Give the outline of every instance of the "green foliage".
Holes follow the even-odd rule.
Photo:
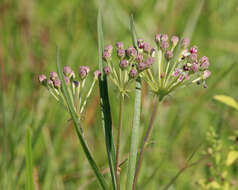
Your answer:
[[[207,134],[207,147],[203,154],[207,156],[208,157],[208,161],[206,165],[207,175],[205,179],[201,179],[198,181],[198,185],[203,189],[219,189],[228,190],[237,189],[236,179],[236,175],[233,175],[231,170],[232,166],[238,159],[238,155],[237,140],[235,139],[232,140],[228,148],[225,146],[226,142],[220,138],[214,130],[213,128],[210,128],[210,130]]]
[[[100,188],[84,155],[83,149],[79,148],[77,137],[67,114],[39,85],[36,78],[41,73],[47,73],[55,69],[55,46],[56,42],[61,48],[62,65],[71,65],[74,70],[83,65],[89,65],[94,71],[98,66],[98,45],[96,28],[98,4],[97,0],[88,1],[84,0],[77,1],[47,0],[36,1],[30,0],[1,0],[0,5],[0,133],[0,189],[8,190],[17,189],[25,189],[26,184],[25,145],[25,136],[26,126],[31,126],[32,142],[32,152],[40,189],[44,189],[44,184],[48,184],[49,189],[59,189],[57,184],[63,184],[62,189],[80,189],[87,190]],[[138,189],[159,189],[169,183],[172,178],[183,168],[187,157],[204,140],[204,136],[209,126],[213,126],[220,139],[227,139],[232,133],[237,130],[238,112],[234,109],[230,109],[219,102],[213,100],[214,95],[225,94],[237,100],[238,88],[237,68],[238,48],[237,34],[238,28],[237,0],[222,1],[211,0],[203,2],[203,8],[196,11],[200,13],[191,43],[199,46],[199,52],[210,57],[212,75],[208,82],[208,89],[203,90],[195,87],[179,90],[176,94],[176,99],[172,94],[161,106],[162,112],[155,118],[155,127],[150,141],[147,146],[144,162],[138,182]],[[179,0],[169,0],[113,1],[100,0],[104,24],[104,37],[106,43],[111,43],[117,40],[126,42],[127,47],[131,42],[128,26],[128,16],[133,12],[138,37],[142,37],[150,42],[153,35],[158,32],[182,36],[188,19],[192,12],[196,16],[194,9],[201,1]],[[117,126],[118,114],[118,97],[110,83],[107,87],[110,104],[111,119],[110,130],[102,131],[98,89],[90,98],[82,122],[84,133],[88,140],[87,145],[90,149],[99,167],[103,169],[103,174],[106,180],[111,183],[104,140],[107,134],[110,143]],[[176,180],[170,189],[183,190],[199,189],[194,183],[194,179],[207,179],[206,166],[201,163],[188,169]],[[121,156],[122,160],[127,160],[130,147],[130,135],[132,130],[134,102],[126,100],[124,135],[122,137]],[[151,92],[141,90],[141,103],[142,107],[140,120],[139,137],[143,136],[143,130],[148,125],[151,107]],[[126,163],[121,168],[121,183],[125,186],[127,178]],[[48,144],[42,131],[47,128],[54,155],[50,153]],[[236,160],[229,168],[229,175],[238,176]],[[223,148],[229,151],[230,143],[223,143]],[[134,100],[135,94],[131,93],[129,98]],[[148,87],[142,84],[144,90]],[[227,156],[222,162],[227,162]]]

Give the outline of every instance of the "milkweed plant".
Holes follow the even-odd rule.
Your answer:
[[[48,77],[42,73],[39,77],[39,81],[48,91],[52,96],[66,111],[70,113],[77,133],[85,154],[89,162],[102,189],[109,189],[120,190],[121,181],[120,178],[120,137],[123,130],[122,123],[123,119],[124,99],[127,98],[133,102],[131,94],[137,90],[139,94],[141,89],[135,88],[136,84],[146,83],[151,91],[154,95],[155,102],[151,118],[142,141],[141,147],[138,146],[138,142],[136,134],[131,134],[131,147],[129,155],[128,173],[126,187],[127,190],[135,190],[143,158],[145,146],[149,138],[152,131],[155,116],[160,102],[180,88],[184,87],[188,88],[192,84],[207,88],[206,82],[211,74],[209,67],[210,63],[208,57],[199,55],[198,47],[194,45],[190,46],[190,40],[186,38],[179,39],[176,35],[170,37],[166,34],[156,34],[154,38],[154,43],[150,44],[141,38],[136,37],[133,25],[131,27],[133,44],[126,48],[123,42],[116,42],[115,46],[111,45],[103,46],[102,27],[99,17],[98,29],[99,37],[99,69],[94,72],[93,80],[88,79],[91,75],[89,66],[80,66],[77,73],[68,66],[61,69],[60,63],[57,62],[58,72],[50,72]],[[107,181],[99,169],[91,154],[81,130],[79,130],[88,100],[93,90],[99,80],[100,95],[101,95],[102,118],[105,131],[105,138],[108,158],[111,176],[111,182]],[[111,83],[120,97],[119,106],[119,126],[111,130],[112,126],[109,100],[108,95],[107,83]],[[117,134],[116,149],[114,149],[114,141],[112,131]],[[139,119],[133,122],[133,127],[139,127]],[[140,99],[140,95],[135,102],[135,110],[137,104],[141,104]],[[134,114],[141,111],[134,110]],[[137,155],[137,150],[141,151]]]

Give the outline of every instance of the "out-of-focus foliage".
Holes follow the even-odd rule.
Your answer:
[[[97,68],[97,18],[98,0],[74,0],[70,1],[60,0],[0,0],[0,7],[0,155],[0,189],[8,190],[17,189],[25,189],[26,185],[25,150],[25,135],[27,127],[31,126],[34,182],[35,186],[45,190],[52,189],[97,189],[98,185],[92,173],[78,141],[71,122],[68,122],[69,117],[38,83],[37,78],[39,74],[56,70],[56,44],[61,49],[62,65],[68,65],[75,69],[82,65],[89,65],[93,70]],[[156,118],[154,130],[145,152],[144,163],[138,181],[138,189],[158,189],[166,185],[177,172],[186,165],[187,159],[204,140],[208,127],[212,126],[223,143],[223,147],[228,149],[228,137],[233,135],[238,126],[238,112],[214,100],[213,96],[217,94],[225,94],[237,99],[238,89],[238,68],[237,64],[238,52],[238,0],[225,1],[211,0],[206,0],[203,4],[192,36],[191,43],[199,47],[199,54],[208,56],[211,63],[211,70],[212,74],[208,82],[208,88],[204,90],[196,87],[181,89],[164,101]],[[177,35],[181,37],[188,22],[197,8],[199,1],[181,0],[99,0],[103,18],[105,44],[123,41],[127,46],[132,43],[129,31],[129,14],[133,13],[138,36],[152,43],[155,33],[159,32]],[[104,134],[100,120],[99,95],[97,87],[89,100],[82,124],[87,143],[98,165],[108,179],[109,173],[104,140]],[[184,172],[176,181],[171,188],[181,190],[200,189],[196,184],[197,180],[207,177],[203,164],[197,164]],[[128,155],[130,134],[133,115],[133,92],[130,99],[125,99],[126,104],[123,129],[121,161],[127,160]],[[148,124],[151,111],[151,93],[146,90],[147,86],[143,83],[140,137]],[[118,128],[118,105],[119,95],[116,95],[114,87],[109,82],[109,91],[114,131]],[[230,166],[230,175],[238,176],[237,161]],[[121,168],[121,180],[125,185],[127,172],[125,164]],[[195,154],[193,160],[200,159],[200,154]]]

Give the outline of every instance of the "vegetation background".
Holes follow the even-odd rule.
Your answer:
[[[94,180],[93,175],[80,147],[71,123],[67,121],[70,117],[39,84],[37,78],[39,74],[56,70],[56,44],[60,47],[63,65],[69,65],[76,69],[81,65],[89,65],[93,70],[97,68],[97,20],[98,0],[43,0],[39,1],[29,0],[0,0],[0,189],[8,190],[19,189],[25,189],[25,140],[26,128],[30,127],[32,136],[35,186],[42,190],[55,189],[59,190],[88,189],[98,189],[98,184]],[[117,41],[123,41],[127,45],[131,44],[129,29],[129,15],[133,13],[138,36],[152,42],[155,33],[159,32],[177,35],[181,37],[185,29],[190,32],[192,44],[199,46],[199,54],[208,56],[210,60],[212,75],[208,82],[208,89],[203,89],[196,86],[179,90],[163,103],[156,118],[156,124],[147,149],[142,172],[139,181],[139,189],[159,189],[160,185],[165,185],[180,169],[184,167],[189,156],[202,145],[195,155],[193,160],[199,159],[201,151],[205,142],[205,134],[212,126],[222,139],[224,144],[228,143],[228,137],[238,128],[238,112],[214,100],[213,96],[217,94],[226,94],[238,99],[238,0],[208,0],[203,1],[179,0],[100,0],[104,23],[104,34],[105,44],[113,44]],[[107,163],[102,126],[100,120],[99,95],[98,86],[94,91],[87,108],[83,126],[89,146],[101,169],[107,172]],[[206,163],[202,162],[185,171],[177,180],[171,189],[185,190],[199,189],[195,183],[206,175]],[[126,99],[126,108],[122,140],[123,160],[127,158],[129,149],[129,140],[133,115],[133,92],[130,97]],[[141,130],[141,135],[148,124],[151,112],[151,95],[144,86],[142,103]],[[113,87],[109,85],[110,102],[112,110],[113,124],[115,132],[118,124],[118,95]],[[125,182],[126,167],[126,163],[122,167],[122,181]],[[237,165],[233,170],[234,177],[238,175]]]

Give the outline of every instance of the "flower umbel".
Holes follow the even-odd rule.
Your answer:
[[[205,89],[207,86],[206,81],[212,73],[208,69],[210,64],[208,59],[205,55],[198,60],[198,47],[194,46],[188,49],[190,41],[188,38],[184,38],[179,43],[179,39],[177,36],[173,36],[169,39],[168,35],[164,34],[156,34],[155,39],[157,46],[156,50],[158,61],[157,60],[158,65],[157,72],[153,71],[150,63],[153,63],[155,61],[147,61],[143,58],[139,59],[145,61],[139,62],[138,66],[139,74],[146,83],[151,87],[152,91],[158,95],[161,100],[167,95],[179,87],[186,86],[192,83],[198,84],[202,84]],[[143,40],[139,38],[138,44],[142,42]],[[151,56],[146,59],[153,59]]]
[[[104,68],[104,72],[110,79],[115,85],[123,96],[128,94],[130,88],[129,87],[132,82],[138,77],[141,72],[148,69],[154,62],[153,56],[154,56],[155,49],[150,47],[150,45],[142,39],[138,39],[138,50],[134,47],[133,46],[129,47],[126,49],[124,49],[124,44],[121,42],[117,42],[116,45],[116,53],[117,59],[114,59],[113,54],[113,49],[111,45],[109,45],[105,46],[103,53],[103,57],[107,64]]]
[[[81,66],[79,67],[78,78],[76,78],[76,76],[74,72],[69,66],[65,66],[63,70],[64,76],[64,80],[68,89],[70,96],[71,101],[72,101],[75,112],[78,116],[79,119],[82,119],[82,115],[88,99],[91,93],[96,81],[100,75],[100,71],[96,70],[94,73],[94,78],[92,83],[91,84],[89,89],[87,88],[85,84],[87,80],[90,70],[88,66]],[[50,93],[64,108],[68,110],[65,97],[63,96],[62,89],[62,85],[61,87],[62,82],[59,78],[57,73],[55,72],[50,72],[49,78],[42,74],[38,77],[40,83],[46,87]]]

